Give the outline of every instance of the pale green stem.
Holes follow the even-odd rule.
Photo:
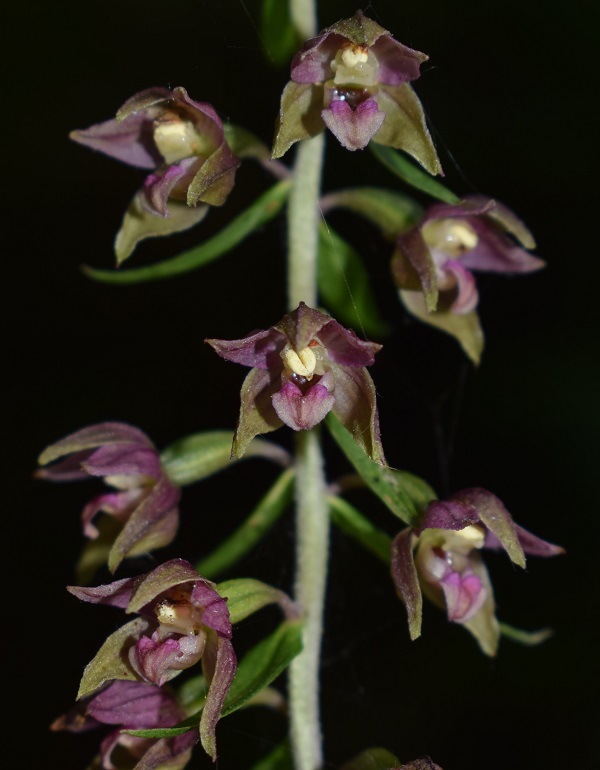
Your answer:
[[[297,523],[295,599],[302,609],[305,623],[303,635],[303,651],[291,664],[289,678],[289,698],[292,746],[295,770],[317,770],[323,766],[322,741],[320,718],[320,654],[323,631],[323,618],[329,544],[329,521],[322,454],[318,429],[298,433],[296,440],[296,509]]]
[[[302,141],[298,147],[291,192],[288,207],[288,306],[291,311],[302,301],[313,308],[317,303],[317,260],[319,212],[318,203],[323,161],[324,133],[311,139]]]
[[[317,429],[298,433],[296,440],[296,564],[295,597],[302,610],[305,622],[303,634],[303,651],[291,664],[289,675],[289,702],[291,738],[295,770],[319,770],[323,765],[322,741],[320,717],[320,660],[326,580],[329,549],[329,522],[322,452]],[[324,146],[323,134],[302,142],[298,147],[288,208],[288,306],[293,311],[301,301],[312,307],[316,306],[318,298],[317,281],[317,260],[319,213],[318,204],[321,182]],[[316,35],[316,0],[289,0],[293,23],[305,39]]]
[[[293,24],[298,32],[301,39],[307,39],[315,36],[317,32],[317,23],[316,4],[315,0],[290,0],[290,11]]]

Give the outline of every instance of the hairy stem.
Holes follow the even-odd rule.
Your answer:
[[[288,232],[289,244],[288,267],[288,303],[290,311],[295,309],[301,300],[313,308],[317,301],[317,256],[319,213],[318,203],[323,161],[324,135],[320,134],[312,139],[301,142],[298,148],[288,209]]]
[[[318,770],[323,764],[319,701],[320,693],[320,651],[323,632],[323,617],[329,544],[329,522],[322,453],[319,434],[317,429],[299,432],[296,439],[296,508],[297,522],[295,599],[302,609],[305,622],[302,653],[292,662],[289,679],[289,693],[292,745],[295,770]]]
[[[290,10],[292,21],[301,39],[307,39],[315,36],[317,32],[317,23],[316,4],[315,0],[290,0]]]

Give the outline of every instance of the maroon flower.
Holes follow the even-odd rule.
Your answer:
[[[137,578],[129,578],[96,587],[69,586],[68,590],[83,601],[114,606],[140,616],[111,635],[85,670],[78,697],[85,697],[112,679],[143,681],[160,686],[201,660],[208,687],[207,696],[200,723],[200,737],[205,750],[215,759],[216,755],[215,730],[226,696],[234,676],[237,663],[231,642],[232,630],[226,599],[218,594],[213,583],[200,577],[186,560],[174,559]]]
[[[316,135],[327,127],[347,150],[364,149],[370,140],[404,150],[413,156],[432,173],[441,173],[441,168],[425,120],[421,104],[408,83],[420,76],[419,67],[428,57],[399,43],[384,29],[359,11],[353,17],[336,23],[308,41],[292,61],[291,78],[282,95],[279,124],[276,133],[273,157],[281,157],[294,142]]]
[[[38,459],[41,465],[55,463],[38,471],[37,477],[59,482],[101,477],[115,490],[95,497],[82,510],[83,533],[93,540],[100,533],[93,522],[99,512],[110,514],[122,527],[110,550],[108,561],[109,568],[114,572],[124,557],[137,555],[167,545],[174,539],[178,524],[178,504],[181,490],[170,482],[161,465],[158,451],[146,435],[138,429],[124,423],[108,422],[88,427],[74,433],[47,447]]]
[[[382,347],[376,343],[362,340],[329,316],[300,302],[300,306],[268,330],[255,332],[239,340],[206,339],[222,358],[252,367],[242,387],[240,413],[231,456],[241,456],[254,436],[272,431],[285,424],[297,431],[310,429],[323,420],[329,411],[333,411],[357,442],[375,461],[384,462],[380,438],[374,384],[365,367],[373,363],[375,354]]]
[[[101,742],[99,761],[103,770],[116,770],[121,764],[117,757],[118,750],[124,751],[128,759],[127,766],[137,770],[154,770],[168,765],[169,770],[182,770],[190,760],[193,747],[198,738],[198,730],[191,730],[173,738],[154,739],[137,737],[125,734],[120,731],[172,727],[185,718],[185,713],[177,703],[174,693],[167,687],[159,688],[151,684],[117,680],[90,697],[83,699],[69,712],[56,720],[51,727],[52,731],[65,730],[78,733],[106,725],[117,726]]]
[[[424,322],[438,327],[457,338],[469,356],[478,364],[483,345],[483,336],[476,311],[479,298],[473,271],[492,272],[510,274],[526,273],[542,268],[545,262],[526,251],[536,246],[533,237],[521,220],[507,207],[493,200],[479,196],[468,196],[458,204],[436,204],[428,208],[419,226],[399,235],[392,261],[392,272],[403,303],[407,310]]]
[[[131,97],[118,111],[116,118],[71,133],[71,139],[135,167],[151,170],[127,211],[115,242],[115,249],[118,264],[127,258],[141,239],[182,231],[199,222],[207,213],[208,205],[222,206],[231,190],[239,160],[233,156],[225,140],[222,123],[214,108],[209,104],[191,100],[184,88],[167,89],[158,87],[145,90]]]
[[[447,500],[430,502],[419,529],[407,528],[398,534],[392,545],[392,573],[398,593],[407,609],[411,639],[417,639],[421,632],[422,600],[421,590],[438,606],[445,607],[450,621],[464,625],[474,635],[483,651],[490,656],[496,655],[499,639],[499,626],[496,619],[493,592],[488,573],[479,551],[483,549],[504,549],[515,564],[525,568],[525,554],[546,557],[564,553],[562,548],[542,540],[514,523],[501,501],[490,492],[479,488],[471,488],[456,493]]]

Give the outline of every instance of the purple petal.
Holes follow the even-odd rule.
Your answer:
[[[198,738],[198,730],[191,730],[170,739],[161,739],[151,742],[149,747],[132,770],[183,770],[190,761],[192,749]]]
[[[274,369],[283,367],[280,354],[285,345],[285,338],[277,328],[273,327],[267,330],[255,332],[241,339],[235,340],[205,339],[205,341],[212,346],[219,355],[227,360],[247,366],[262,369]]]
[[[424,756],[409,762],[402,765],[402,770],[442,770],[442,768],[433,762],[429,756]]]
[[[335,398],[324,385],[318,384],[313,385],[304,394],[293,382],[287,381],[278,392],[272,396],[272,403],[277,415],[283,422],[294,430],[308,430],[322,421],[333,406]]]
[[[158,688],[152,684],[120,680],[116,680],[98,694],[92,697],[86,707],[86,712],[100,722],[106,724],[119,724],[131,729],[137,729],[172,726],[183,718],[183,712],[178,706],[173,694],[166,688]]]
[[[65,455],[106,445],[117,444],[132,444],[144,447],[155,448],[150,440],[142,431],[125,423],[113,422],[104,422],[87,427],[69,435],[46,448],[40,456],[38,462],[44,465]]]
[[[347,40],[343,36],[326,32],[306,42],[304,46],[294,57],[291,64],[291,78],[295,83],[310,84],[323,82],[333,77],[333,71],[331,67],[331,63],[338,51]]]
[[[451,312],[460,315],[464,315],[474,310],[477,306],[479,297],[474,276],[469,270],[465,269],[464,265],[459,260],[449,260],[444,263],[443,270],[452,274],[457,281],[458,293],[451,306]]]
[[[225,598],[220,596],[219,594],[208,582],[201,579],[196,581],[192,590],[191,599],[192,604],[203,609],[202,620],[202,624],[216,631],[219,636],[230,639],[232,635],[232,629],[229,612]]]
[[[430,58],[425,54],[407,47],[395,40],[390,34],[380,36],[371,48],[379,62],[378,82],[388,85],[399,85],[417,79],[420,75],[420,65]]]
[[[151,637],[143,636],[128,651],[128,659],[133,669],[140,677],[160,687],[180,672],[194,665],[201,659],[206,643],[206,634],[202,633],[195,635],[182,636],[177,639],[170,637],[161,641],[156,631]]]
[[[175,558],[163,563],[153,570],[138,578],[127,609],[128,613],[140,612],[145,606],[155,601],[158,596],[176,585],[197,580],[199,576],[197,572],[189,562],[183,559]]]
[[[34,477],[40,479],[48,480],[54,482],[62,482],[75,481],[89,479],[89,474],[81,468],[83,461],[88,458],[92,450],[75,452],[60,461],[54,462],[51,466],[39,469],[35,471]]]
[[[175,537],[179,520],[177,505],[181,494],[179,489],[171,484],[167,477],[163,476],[147,495],[142,498],[139,504],[132,512],[114,543],[109,556],[108,565],[112,573],[116,570],[123,558],[129,555],[134,555],[168,545]]]
[[[154,168],[162,163],[162,158],[153,141],[153,126],[151,122],[144,113],[130,117],[122,122],[118,122],[113,119],[94,125],[86,129],[71,131],[70,138],[78,143],[135,167],[147,169]]]
[[[411,528],[407,528],[399,533],[393,541],[391,551],[391,566],[392,576],[399,596],[407,611],[410,637],[413,641],[421,635],[422,613],[422,594],[413,555],[413,532]]]
[[[397,285],[400,289],[411,290],[422,289],[425,298],[427,309],[431,312],[435,310],[438,302],[438,293],[436,267],[429,249],[423,238],[420,229],[415,227],[398,237],[397,242],[397,250],[392,259],[392,271]]]
[[[93,587],[67,586],[67,590],[72,594],[83,601],[98,604],[103,604],[125,609],[128,605],[136,582],[136,578],[125,578],[111,583]]]
[[[479,217],[466,220],[479,236],[478,246],[461,256],[461,261],[466,268],[482,271],[514,274],[531,272],[540,269],[545,266],[545,262],[514,243],[511,238],[503,233],[490,217]]]
[[[529,250],[533,249],[536,245],[534,237],[525,224],[515,213],[504,204],[493,199],[493,205],[486,212],[487,215],[501,226],[501,228],[514,237],[525,248]],[[478,195],[466,195],[464,201],[469,204],[476,207],[487,203],[491,199]]]
[[[471,619],[481,608],[486,601],[487,595],[480,578],[475,574],[468,572],[462,574],[451,572],[442,579],[440,584],[443,590],[447,606],[448,618],[451,622],[464,623]]]
[[[115,516],[119,519],[126,515],[135,506],[140,495],[140,490],[136,489],[123,492],[111,493],[100,495],[92,499],[84,508],[81,515],[84,535],[91,539],[97,538],[99,534],[97,527],[93,525],[92,521],[99,512],[104,512]]]
[[[162,472],[157,451],[153,448],[140,447],[139,445],[119,445],[105,445],[92,452],[82,464],[83,469],[93,476],[124,476],[139,475],[146,476],[156,479],[160,477]]]
[[[451,499],[473,506],[477,510],[481,522],[499,539],[512,561],[519,566],[525,567],[525,557],[512,518],[500,500],[490,492],[481,488],[472,488],[463,490],[452,495]]]
[[[234,677],[237,665],[237,659],[230,641],[221,637],[217,637],[216,652],[214,648],[214,638],[207,643],[206,666],[203,661],[204,672],[209,685],[206,701],[202,714],[200,724],[200,733],[202,745],[214,762],[217,757],[215,732],[217,723],[220,717],[224,702]]]
[[[359,339],[357,335],[352,331],[343,327],[336,320],[329,320],[318,333],[318,339],[326,349],[328,358],[338,364],[345,366],[361,367],[373,365],[375,354],[381,350],[382,346],[376,343]]]
[[[520,526],[515,524],[514,526],[520,543],[525,554],[542,557],[549,557],[557,555],[561,555],[565,553],[565,549],[560,546],[553,544],[534,535]],[[486,535],[485,543],[484,547],[488,549],[499,550],[503,549],[502,543],[494,534],[488,531]]]
[[[364,149],[372,138],[382,126],[386,113],[379,110],[377,103],[374,99],[368,99],[361,103],[353,110],[346,101],[332,101],[328,108],[321,111],[321,116],[326,125],[336,137],[343,147],[351,151]]]
[[[427,507],[422,520],[419,531],[426,529],[431,529],[462,530],[468,526],[479,523],[479,515],[475,507],[466,503],[453,500],[439,501],[430,502]]]
[[[166,218],[169,214],[167,203],[170,196],[177,184],[186,179],[191,180],[194,174],[193,170],[201,160],[197,158],[187,158],[176,164],[160,169],[155,173],[149,175],[144,181],[141,200],[149,212]]]

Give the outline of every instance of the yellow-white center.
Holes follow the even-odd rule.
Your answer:
[[[308,380],[312,379],[317,363],[317,359],[314,353],[310,347],[306,347],[297,352],[291,349],[287,350],[283,355],[286,367],[294,373],[307,379]]]
[[[422,229],[422,234],[425,241],[430,248],[439,250],[449,257],[454,258],[458,257],[462,254],[475,248],[478,243],[478,235],[467,222],[451,218],[427,221]]]
[[[379,64],[375,56],[368,48],[356,45],[349,44],[338,51],[331,65],[334,72],[334,84],[338,86],[349,86],[361,88],[376,85]]]
[[[156,146],[166,162],[170,164],[176,163],[184,158],[204,153],[209,149],[195,129],[191,121],[169,120],[156,121],[153,135]]]

